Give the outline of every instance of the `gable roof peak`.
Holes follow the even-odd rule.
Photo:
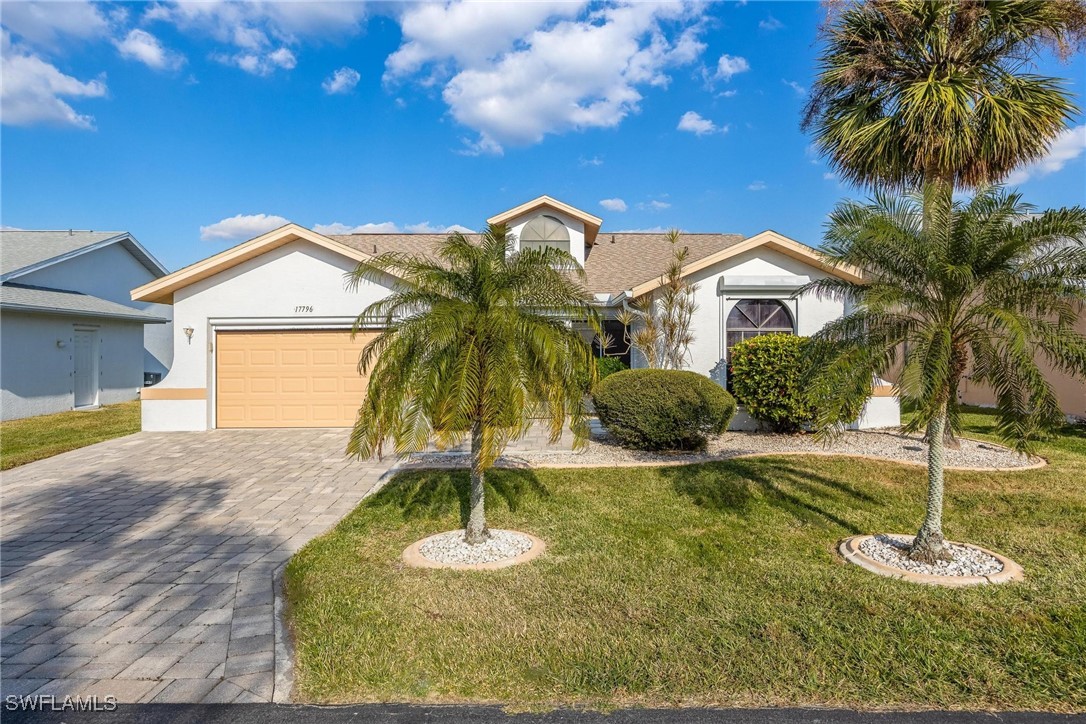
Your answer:
[[[499,224],[507,222],[536,210],[550,209],[558,211],[581,221],[584,225],[586,244],[594,244],[603,220],[596,216],[558,200],[548,195],[543,195],[487,219],[487,224]]]

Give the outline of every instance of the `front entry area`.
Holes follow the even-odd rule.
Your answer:
[[[291,330],[287,331],[221,331],[216,334],[216,426],[222,428],[301,428],[352,427],[365,392],[367,379],[359,375],[357,365],[360,352],[375,333],[360,333],[352,340],[350,330]]]

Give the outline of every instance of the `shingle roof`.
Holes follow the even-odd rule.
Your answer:
[[[126,319],[148,323],[165,322],[165,318],[135,308],[82,293],[14,283],[0,284],[0,308],[82,316]]]
[[[600,234],[595,245],[586,248],[585,270],[587,275],[586,289],[593,294],[616,294],[659,277],[663,272],[671,251],[671,246],[666,233],[617,232]],[[333,240],[368,254],[382,253],[393,251],[432,256],[446,234],[352,234],[328,236]],[[689,248],[689,263],[698,260],[743,241],[745,237],[737,234],[683,233],[681,243]],[[478,234],[464,234],[469,240],[476,241],[480,238]]]
[[[0,274],[5,274],[55,258],[124,234],[126,232],[110,231],[48,231],[2,230],[0,234]]]

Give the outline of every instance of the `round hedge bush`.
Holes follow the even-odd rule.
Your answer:
[[[766,334],[742,341],[731,348],[729,357],[731,387],[739,403],[745,406],[751,416],[776,432],[797,432],[810,423],[814,415],[811,397],[802,387],[800,381],[805,367],[805,351],[809,342],[809,338],[785,334]]]
[[[727,391],[708,378],[695,372],[671,370],[632,369],[611,374],[598,385],[593,401],[601,423],[623,446],[650,451],[677,450],[703,450],[709,436],[724,433],[736,409],[735,400]]]

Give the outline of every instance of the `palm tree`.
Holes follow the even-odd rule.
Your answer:
[[[577,446],[587,440],[588,428],[583,402],[587,381],[594,382],[596,370],[590,347],[570,322],[588,320],[597,330],[599,325],[583,285],[584,272],[569,253],[550,247],[512,252],[515,239],[504,225],[491,225],[475,244],[458,232],[447,236],[433,259],[392,252],[362,263],[348,277],[354,287],[366,280],[398,279],[401,283],[388,297],[369,306],[356,320],[355,329],[376,324],[383,329],[361,352],[358,371],[369,376],[367,393],[348,444],[348,452],[363,459],[381,455],[383,444],[391,440],[397,455],[422,450],[433,437],[441,447],[457,443],[471,433],[471,494],[465,541],[474,545],[489,538],[485,516],[484,477],[509,442],[524,435],[534,420],[544,419],[554,442],[559,438],[568,417]]]
[[[972,364],[972,379],[991,387],[997,400],[997,434],[1020,452],[1030,452],[1034,438],[1064,421],[1056,396],[1037,363],[1044,359],[1057,369],[1079,375],[1086,374],[1086,339],[1072,328],[1086,298],[1086,210],[1077,207],[1036,214],[1018,195],[997,188],[980,190],[971,200],[951,202],[930,185],[924,193],[899,197],[877,194],[872,203],[842,202],[831,215],[823,251],[830,263],[853,265],[866,271],[865,284],[833,279],[812,282],[807,289],[852,301],[853,312],[825,326],[814,338],[810,376],[817,399],[816,423],[821,432],[835,432],[841,420],[853,419],[869,395],[872,378],[897,369],[901,398],[917,408],[911,429],[928,428],[928,511],[911,549],[912,558],[929,562],[946,556],[942,533],[944,430],[958,416],[957,386],[967,365]],[[923,223],[923,208],[928,207],[929,223]]]
[[[842,178],[863,187],[919,188],[925,183],[935,184],[941,195],[949,197],[955,189],[971,189],[1001,181],[1015,167],[1041,158],[1077,110],[1060,79],[1028,73],[1031,63],[1046,45],[1067,54],[1082,42],[1086,28],[1086,4],[1081,0],[936,1],[926,0],[871,0],[861,3],[842,3],[822,31],[825,47],[819,59],[819,74],[806,109],[802,127],[815,133],[815,144]]]

